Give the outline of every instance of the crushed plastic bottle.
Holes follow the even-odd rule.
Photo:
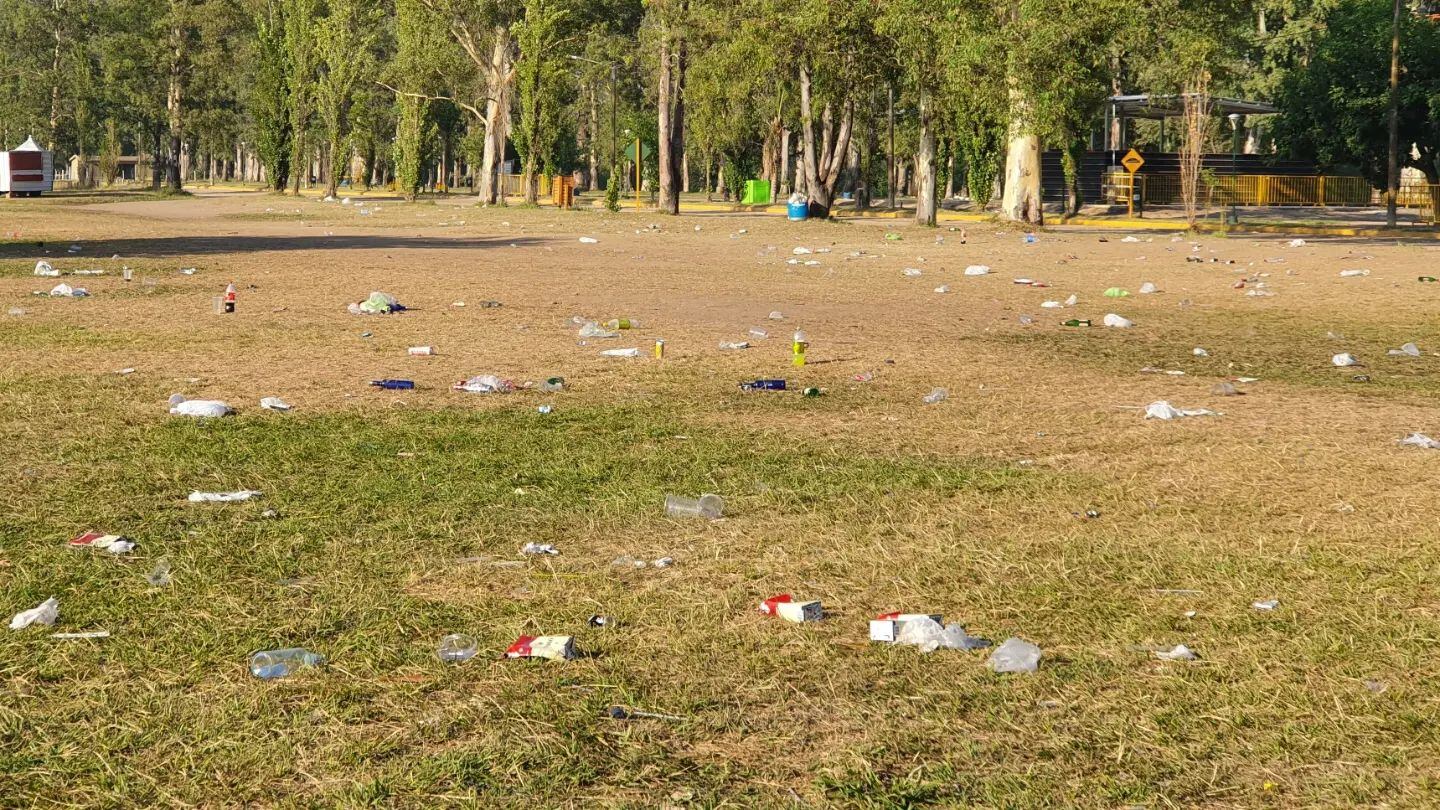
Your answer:
[[[458,663],[466,661],[474,657],[478,650],[478,644],[475,638],[466,634],[451,634],[442,638],[437,649],[437,654],[440,660],[447,663]]]
[[[945,400],[948,398],[948,390],[944,388],[934,388],[931,392],[923,397],[924,404],[936,404]]]
[[[604,339],[620,337],[618,332],[607,329],[592,321],[587,321],[581,325],[578,331],[578,336],[583,339],[599,338]]]
[[[145,576],[147,581],[151,586],[158,587],[163,587],[168,586],[171,582],[171,567],[167,558],[160,558],[157,562],[155,568]]]
[[[680,517],[718,519],[723,515],[724,507],[724,501],[720,496],[706,493],[697,498],[692,498],[676,495],[667,495],[665,501],[665,513],[671,517]]]
[[[302,669],[317,668],[326,660],[320,655],[302,648],[286,648],[254,653],[250,659],[249,666],[252,676],[263,679],[278,679],[287,677]]]
[[[994,650],[987,662],[988,666],[997,673],[1029,673],[1037,671],[1042,654],[1040,648],[1017,637],[1011,637]]]

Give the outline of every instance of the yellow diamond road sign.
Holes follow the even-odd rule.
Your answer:
[[[1145,163],[1144,158],[1132,147],[1121,160],[1122,165],[1132,174],[1136,173]]]

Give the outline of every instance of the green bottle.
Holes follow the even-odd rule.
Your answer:
[[[1087,319],[1083,320],[1077,319],[1071,319],[1064,322],[1063,325],[1069,327],[1078,327],[1083,326],[1088,327],[1092,326],[1091,320]]]

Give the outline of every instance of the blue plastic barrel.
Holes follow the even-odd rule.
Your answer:
[[[808,201],[803,200],[801,201],[791,201],[787,203],[787,215],[789,220],[796,222],[808,220]]]

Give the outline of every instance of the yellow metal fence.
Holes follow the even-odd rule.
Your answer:
[[[1208,206],[1364,206],[1385,205],[1385,193],[1372,188],[1363,177],[1343,176],[1228,175],[1207,173],[1200,179],[1199,190],[1201,205]],[[1178,174],[1136,174],[1134,178],[1134,190],[1141,205],[1178,205],[1182,204],[1181,179]],[[1403,181],[1399,191],[1398,204],[1402,207],[1417,210],[1433,221],[1440,199],[1440,186],[1419,181]],[[1106,177],[1106,196],[1112,203],[1123,204],[1130,190],[1130,176],[1124,173],[1112,173]]]

